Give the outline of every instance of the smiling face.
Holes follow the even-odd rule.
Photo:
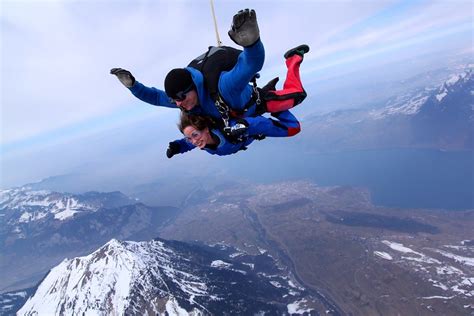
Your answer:
[[[207,145],[211,145],[215,143],[210,133],[209,128],[207,128],[207,127],[202,130],[198,130],[195,126],[189,125],[191,126],[188,126],[183,129],[183,133],[187,140],[194,145],[202,149]]]

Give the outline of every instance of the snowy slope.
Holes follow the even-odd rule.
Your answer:
[[[27,298],[33,294],[34,288],[23,290],[17,291],[4,293],[0,294],[0,315],[14,315],[16,311],[20,309],[22,305],[26,302]]]
[[[472,66],[468,66],[462,70],[458,70],[447,77],[443,83],[432,86],[428,85],[421,89],[410,90],[390,98],[387,102],[365,109],[358,109],[338,111],[313,117],[305,124],[306,133],[302,133],[300,137],[304,139],[303,143],[309,143],[314,150],[351,150],[393,148],[429,148],[445,150],[462,150],[474,148],[474,79]]]
[[[471,68],[458,73],[453,73],[448,78],[440,87],[429,87],[417,92],[398,96],[388,101],[385,107],[371,111],[370,116],[375,119],[382,119],[394,115],[415,115],[419,113],[423,107],[432,106],[442,106],[445,100],[448,95],[453,95],[463,90],[469,90],[471,96],[474,92],[472,89],[472,81],[474,80]],[[470,107],[474,106],[474,102],[471,102]]]
[[[447,299],[457,297],[474,298],[474,256],[474,247],[470,246],[456,245],[444,245],[445,249],[425,248],[423,252],[414,250],[410,247],[401,243],[387,240],[382,240],[383,251],[374,251],[374,254],[383,259],[393,261],[397,264],[403,265],[419,273],[436,287],[442,290],[447,294],[441,297]],[[435,297],[426,297],[423,299],[431,299]],[[462,254],[455,254],[460,251]]]
[[[154,286],[160,289],[165,296],[168,288],[162,277],[167,276],[172,282],[179,283],[180,287],[192,297],[206,294],[206,288],[203,280],[171,267],[172,252],[165,248],[162,242],[138,243],[132,242],[122,243],[116,240],[112,240],[107,244],[97,251],[88,256],[64,261],[52,270],[38,289],[33,299],[29,300],[18,314],[26,314],[35,311],[40,314],[51,315],[61,313],[70,314],[80,314],[95,311],[106,310],[113,314],[125,311],[130,305],[130,295],[133,288],[141,286],[145,292],[152,290]],[[168,312],[180,309],[172,295],[171,295],[166,300],[165,308]],[[156,302],[150,300],[150,307],[157,312]]]
[[[39,286],[36,292],[19,311],[17,315],[80,315],[84,314],[103,315],[154,315],[158,314],[181,315],[220,314],[224,311],[239,314],[254,314],[260,312],[279,314],[293,310],[311,310],[311,305],[315,303],[315,299],[307,294],[301,286],[295,286],[288,276],[283,275],[276,269],[259,270],[259,259],[241,255],[237,257],[251,262],[243,263],[212,250],[184,243],[161,240],[146,242],[122,242],[114,239],[88,256],[65,260],[51,271]]]
[[[26,223],[43,219],[49,215],[53,215],[55,219],[62,220],[68,219],[78,212],[93,211],[97,211],[98,206],[79,202],[78,198],[70,195],[65,195],[48,191],[31,191],[23,187],[22,188],[3,190],[0,191],[0,210],[4,211],[8,210],[16,212],[13,219],[21,223]]]
[[[176,211],[172,208],[160,207],[154,208],[148,207],[118,192],[103,193],[97,192],[90,192],[76,195],[40,190],[32,190],[27,187],[0,191],[0,270],[2,274],[0,285],[0,292],[13,291],[31,287],[41,280],[45,273],[60,262],[66,257],[72,257],[86,254],[99,247],[112,238],[132,240],[149,240],[157,236],[159,228],[167,221],[172,219]]]
[[[40,220],[49,216],[61,221],[72,218],[76,213],[87,212],[94,212],[103,207],[108,207],[110,203],[123,205],[136,203],[136,201],[128,198],[119,192],[105,193],[90,192],[80,195],[61,193],[44,190],[33,190],[28,187],[21,187],[12,189],[0,190],[0,214],[6,218],[10,224],[19,223],[27,223]]]

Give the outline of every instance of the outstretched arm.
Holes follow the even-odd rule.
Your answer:
[[[229,35],[234,42],[244,47],[243,51],[239,56],[237,63],[230,71],[222,74],[219,83],[219,91],[225,100],[231,103],[230,106],[236,110],[242,110],[245,104],[249,99],[251,92],[248,85],[249,81],[261,70],[264,62],[265,53],[263,45],[260,39],[260,34],[255,11],[246,9],[240,11],[233,17],[233,21]]]
[[[110,70],[110,73],[116,76],[121,83],[131,91],[134,96],[143,101],[156,106],[162,106],[172,108],[177,108],[177,105],[168,97],[164,91],[154,88],[147,87],[135,80],[134,76],[128,70],[120,68],[114,68]]]
[[[264,63],[265,53],[264,47],[262,42],[259,39],[255,44],[250,47],[246,47],[239,56],[236,65],[229,71],[222,74],[219,80],[219,91],[225,100],[235,100],[241,98],[241,94],[247,89],[249,89],[249,83],[254,76],[262,69]]]
[[[134,85],[131,87],[129,89],[135,97],[147,103],[157,106],[161,106],[171,108],[178,108],[176,104],[169,98],[165,92],[156,88],[152,87],[148,87],[137,81],[136,81]]]
[[[189,151],[195,148],[197,146],[195,146],[190,143],[184,138],[177,140],[170,142],[168,148],[166,152],[167,157],[170,158],[177,154],[181,154]]]

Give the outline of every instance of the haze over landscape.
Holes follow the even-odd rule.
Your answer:
[[[219,31],[223,44],[236,47],[226,34],[233,14],[247,6],[256,10],[266,54],[259,84],[285,74],[283,54],[289,48],[306,42],[311,48],[301,67],[301,76],[308,98],[291,111],[301,121],[302,132],[291,138],[257,140],[247,150],[219,158],[197,150],[168,159],[165,154],[168,142],[182,137],[176,126],[179,111],[149,105],[133,97],[108,71],[114,67],[128,68],[141,83],[161,89],[168,70],[183,66],[216,42],[209,1],[4,1],[0,4],[1,71],[0,242],[0,314],[67,314],[88,312],[128,314],[239,313],[362,315],[470,315],[474,310],[474,147],[473,6],[471,1],[361,1],[357,3],[321,1],[234,2],[214,1]]]

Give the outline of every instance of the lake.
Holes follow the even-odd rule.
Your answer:
[[[390,207],[415,208],[439,208],[457,210],[470,209],[474,208],[474,153],[470,151],[449,152],[436,150],[404,149],[376,150],[355,151],[321,154],[309,153],[292,146],[290,151],[284,145],[279,152],[273,146],[265,150],[265,161],[262,160],[262,152],[249,150],[244,153],[239,153],[240,159],[245,158],[245,162],[236,163],[229,167],[234,175],[265,183],[276,181],[308,179],[322,186],[340,185],[361,186],[366,187],[371,191],[374,204]]]

